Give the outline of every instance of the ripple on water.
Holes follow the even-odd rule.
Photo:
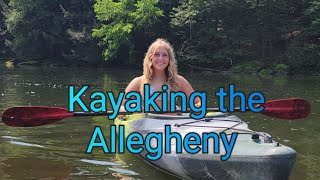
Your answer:
[[[117,163],[105,161],[93,160],[86,159],[82,159],[79,161],[93,164],[100,165],[115,166],[119,166],[122,165]]]
[[[23,146],[34,147],[44,148],[44,146],[36,144],[22,142],[16,141],[11,140],[10,142],[11,144]]]
[[[77,167],[76,170],[77,168],[77,172],[73,173],[70,173],[70,175],[75,176],[79,176],[89,173],[89,171],[81,169],[82,168]]]
[[[9,139],[13,139],[17,140],[20,139],[18,140],[23,139],[23,137],[19,137],[9,136],[1,136],[2,138]]]
[[[131,170],[120,168],[108,168],[108,169],[122,174],[131,175],[138,175],[140,174],[136,172]]]

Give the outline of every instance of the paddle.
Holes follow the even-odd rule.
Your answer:
[[[104,113],[86,112],[70,112],[66,109],[57,107],[35,106],[24,106],[22,107],[13,107],[8,109],[4,112],[2,116],[2,120],[5,124],[9,126],[20,127],[29,127],[40,126],[53,123],[61,120],[66,118],[78,116],[103,116],[108,115],[113,113],[109,111]],[[268,116],[283,119],[299,119],[307,117],[310,112],[310,106],[309,102],[303,99],[299,98],[292,98],[288,99],[282,99],[269,101],[259,106],[264,106],[264,109],[261,113]],[[207,111],[210,112],[219,112],[219,108],[208,108]],[[133,114],[128,112],[121,112],[117,113],[120,115]],[[240,108],[236,108],[235,111],[240,111]]]

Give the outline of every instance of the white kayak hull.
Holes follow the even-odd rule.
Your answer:
[[[213,154],[213,148],[207,153],[200,152],[193,154],[187,153],[184,149],[182,153],[175,153],[176,148],[176,144],[171,141],[171,148],[172,152],[167,154],[163,153],[160,159],[151,162],[146,156],[149,152],[145,150],[139,154],[141,158],[153,166],[178,177],[184,179],[217,179],[230,180],[241,179],[246,180],[251,179],[274,180],[278,180],[288,179],[295,162],[296,156],[296,152],[291,148],[280,144],[272,140],[271,136],[265,133],[255,132],[249,129],[247,124],[235,116],[229,116],[221,113],[214,115],[208,116],[200,121],[192,119],[187,116],[151,115],[137,115],[127,116],[122,119],[115,119],[115,125],[125,125],[125,137],[134,132],[138,132],[144,137],[153,132],[159,132],[164,133],[165,125],[171,125],[171,132],[176,132],[180,134],[182,138],[190,132],[195,132],[201,136],[202,133],[214,132],[218,134],[222,132],[228,134],[233,132],[237,132],[238,136],[234,146],[233,150],[229,159],[225,161],[221,161],[221,157],[226,153],[220,140],[220,154]],[[150,141],[153,147],[157,146],[156,141]],[[213,147],[213,141],[212,144],[208,147]]]

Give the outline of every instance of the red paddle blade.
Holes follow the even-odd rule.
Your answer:
[[[5,124],[9,126],[20,127],[30,127],[39,126],[52,123],[60,120],[65,118],[72,117],[74,113],[70,113],[67,109],[55,107],[35,106],[27,106],[23,107],[13,107],[8,109],[4,112],[2,116],[2,120]]]
[[[309,102],[304,99],[298,98],[293,98],[289,99],[281,99],[277,100],[269,101],[264,104],[263,103],[264,109],[261,114],[264,114],[268,116],[283,119],[301,119],[305,118],[309,115],[311,108]]]

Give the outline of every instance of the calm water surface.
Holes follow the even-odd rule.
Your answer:
[[[85,152],[95,126],[102,126],[107,140],[109,135],[109,126],[113,122],[103,117],[80,117],[66,119],[54,124],[31,128],[17,128],[9,127],[0,122],[0,179],[21,179],[26,178],[43,179],[62,179],[66,178],[75,179],[176,179],[149,166],[130,153],[122,154],[104,154],[100,149],[94,149],[93,154],[86,154]],[[280,98],[297,97],[306,98],[312,105],[312,114],[305,120],[292,122],[283,120],[273,119],[263,115],[251,113],[237,113],[239,117],[249,124],[252,130],[268,132],[276,140],[295,149],[298,153],[298,157],[290,179],[294,180],[309,179],[320,179],[320,77],[297,76],[293,77],[261,77],[254,75],[235,75],[184,73],[186,77],[196,90],[208,92],[208,106],[217,107],[217,101],[213,93],[220,87],[226,87],[230,84],[235,84],[236,90],[240,90],[248,94],[253,91],[261,91],[265,96],[267,100]],[[123,90],[133,77],[140,75],[141,71],[136,71],[121,69],[116,70],[104,69],[41,67],[17,67],[10,69],[0,66],[0,115],[11,106],[39,105],[46,106],[56,106],[68,108],[68,86],[73,85],[78,88],[90,84],[90,88],[82,99],[89,104],[91,91],[110,91],[117,93]],[[111,108],[108,103],[107,108]]]

